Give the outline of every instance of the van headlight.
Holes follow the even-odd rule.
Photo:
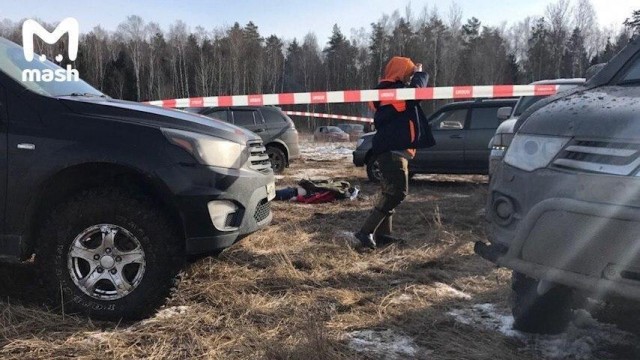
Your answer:
[[[516,134],[507,150],[504,161],[511,166],[527,171],[531,171],[546,167],[567,143],[571,139],[566,137],[545,136],[521,134]]]
[[[247,146],[227,140],[203,134],[175,129],[162,128],[161,131],[170,142],[180,147],[191,154],[198,162],[204,165],[226,168],[239,168],[243,166],[248,159]]]

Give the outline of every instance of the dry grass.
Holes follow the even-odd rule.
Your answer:
[[[272,226],[247,238],[217,258],[204,258],[185,269],[180,287],[157,316],[142,322],[115,324],[98,322],[48,311],[40,305],[38,289],[33,287],[30,265],[4,265],[0,272],[3,301],[0,305],[1,339],[0,358],[62,358],[66,357],[131,359],[135,358],[312,359],[379,358],[375,353],[358,353],[348,346],[348,333],[360,329],[392,330],[413,340],[418,349],[413,357],[440,359],[528,359],[536,356],[519,351],[520,344],[493,332],[479,330],[455,322],[445,313],[451,309],[487,302],[505,306],[509,274],[492,266],[472,253],[473,242],[484,237],[482,211],[486,190],[486,178],[477,176],[419,176],[411,183],[411,195],[399,209],[394,224],[398,235],[408,241],[403,245],[395,245],[373,252],[359,252],[351,248],[342,232],[356,229],[370,209],[376,187],[366,182],[364,172],[343,161],[303,162],[295,163],[289,173],[298,173],[303,169],[323,168],[329,176],[344,178],[361,187],[366,200],[317,205],[302,205],[284,202],[274,204],[274,221]],[[296,183],[294,178],[285,177],[278,186]]]

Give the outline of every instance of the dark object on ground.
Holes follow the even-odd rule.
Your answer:
[[[515,136],[503,160],[497,165],[490,182],[486,212],[489,246],[477,246],[478,252],[495,263],[537,281],[560,285],[600,299],[620,297],[640,303],[640,261],[638,233],[640,229],[640,183],[638,178],[640,167],[639,123],[640,101],[640,38],[636,38],[582,86],[539,101],[524,112],[515,125]],[[539,307],[538,317],[553,318],[564,304],[563,296],[555,294],[555,306]],[[514,314],[521,313],[514,307]]]
[[[298,188],[296,187],[289,187],[277,190],[276,191],[276,195],[275,200],[282,201],[290,200],[291,199],[298,196]]]
[[[335,181],[331,179],[314,180],[304,179],[298,183],[298,187],[290,187],[282,189],[276,191],[276,200],[294,200],[303,203],[312,204],[330,202],[336,200],[349,199],[353,200],[359,195],[359,188],[353,187],[346,181]]]
[[[217,107],[187,108],[186,111],[197,113],[212,118],[228,122],[252,131],[261,137],[272,165],[272,168],[275,174],[280,174],[288,167],[291,161],[300,157],[300,153],[298,141],[298,133],[292,120],[277,107],[269,106],[245,106],[241,107]]]
[[[489,156],[490,152],[488,145],[499,124],[497,113],[499,108],[515,105],[516,99],[504,99],[500,100],[487,100],[456,102],[443,106],[428,118],[437,145],[427,149],[418,149],[415,158],[409,161],[409,173],[414,174],[433,174],[437,173],[456,174],[487,174],[489,167]],[[366,166],[368,178],[372,181],[379,181],[380,175],[378,164],[371,151],[373,132],[362,136],[358,141],[358,145],[353,154],[353,161],[356,166]]]
[[[0,125],[0,174],[0,217],[3,221],[0,236],[0,256],[25,261],[34,255],[45,287],[53,301],[57,301],[67,313],[77,312],[104,319],[136,319],[150,315],[165,301],[174,283],[175,276],[188,256],[215,253],[270,223],[272,217],[269,204],[274,194],[274,178],[261,140],[253,133],[225,123],[182,112],[136,103],[111,99],[83,81],[49,82],[33,79],[21,82],[22,70],[63,70],[49,61],[26,62],[21,47],[0,37]]]

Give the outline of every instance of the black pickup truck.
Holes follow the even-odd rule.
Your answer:
[[[23,80],[23,70],[53,72],[61,68],[48,61],[26,61],[21,47],[0,37],[0,198],[0,255],[20,260],[35,259],[42,280],[52,299],[64,302],[64,311],[78,311],[106,319],[139,318],[151,314],[163,303],[186,256],[219,252],[248,234],[268,225],[272,216],[268,205],[275,194],[273,173],[262,141],[255,134],[229,124],[192,114],[109,98],[80,79],[59,82],[40,79]]]
[[[490,182],[487,211],[489,245],[482,242],[476,243],[476,252],[496,264],[513,270],[513,311],[516,329],[533,332],[559,332],[566,326],[570,318],[573,295],[604,297],[614,296],[640,301],[640,167],[640,38],[636,38],[584,85],[536,103],[519,118],[515,126],[516,133],[503,161],[498,164]]]

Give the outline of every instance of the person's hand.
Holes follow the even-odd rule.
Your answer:
[[[415,63],[414,72],[421,72],[423,71],[422,64],[420,63],[416,64]]]

